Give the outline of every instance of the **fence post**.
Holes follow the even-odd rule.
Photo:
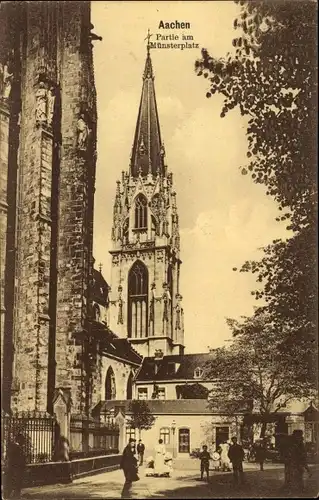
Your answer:
[[[53,402],[53,410],[56,416],[57,423],[59,424],[60,430],[60,435],[65,437],[70,441],[70,423],[71,407],[72,403],[70,395],[70,388],[57,388],[54,395]]]

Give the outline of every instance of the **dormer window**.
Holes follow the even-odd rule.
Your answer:
[[[198,378],[197,379],[202,377],[203,373],[203,370],[199,367],[197,367],[194,372],[194,378]]]

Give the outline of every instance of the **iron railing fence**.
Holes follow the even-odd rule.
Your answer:
[[[70,436],[70,454],[72,457],[81,456],[83,451],[83,438],[87,433],[88,439],[88,451],[84,453],[87,456],[94,456],[114,453],[118,453],[119,447],[119,428],[113,419],[109,419],[105,422],[84,418],[80,415],[71,417]]]
[[[18,434],[22,434],[24,438],[24,448],[27,464],[48,462],[53,460],[54,451],[58,430],[58,428],[55,417],[45,412],[29,411],[24,412],[18,412],[10,414],[2,414],[1,421],[1,451],[2,461],[6,461],[9,444],[14,441]]]

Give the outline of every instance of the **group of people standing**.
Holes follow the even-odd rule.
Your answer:
[[[209,480],[209,472],[210,460],[218,464],[218,470],[227,471],[231,471],[230,465],[232,463],[234,480],[235,483],[243,482],[243,462],[245,454],[242,446],[238,444],[236,436],[231,439],[232,444],[230,445],[225,441],[221,443],[215,452],[211,456],[206,445],[203,446],[202,451],[199,457],[200,459],[201,481],[204,477],[204,473],[206,473],[207,481]]]
[[[307,456],[303,438],[303,430],[294,430],[292,435],[286,437],[281,449],[281,454],[285,467],[285,475],[284,488],[291,491],[298,492],[302,492],[304,488],[303,475],[306,470],[310,476],[310,471],[307,462]],[[210,459],[213,463],[218,461],[218,470],[226,471],[230,470],[230,463],[232,464],[234,485],[244,484],[244,477],[243,464],[245,457],[245,452],[242,446],[237,441],[237,437],[231,439],[231,445],[224,441],[211,456],[206,445],[204,445],[200,454],[200,461],[201,481],[206,473],[207,481],[209,478],[209,473]],[[254,446],[254,454],[255,460],[259,465],[262,472],[264,469],[264,463],[266,460],[267,450],[266,445],[264,440],[258,440]]]

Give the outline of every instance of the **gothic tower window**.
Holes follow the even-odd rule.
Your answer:
[[[147,201],[144,195],[140,194],[136,197],[135,204],[135,228],[138,229],[146,229],[147,227]]]
[[[133,265],[129,273],[128,282],[128,336],[131,338],[141,338],[147,336],[147,328],[148,324],[147,320],[148,312],[148,271],[145,265],[141,262],[137,261]]]
[[[116,399],[116,389],[115,376],[112,367],[109,367],[106,375],[105,384],[105,400],[112,400]]]

